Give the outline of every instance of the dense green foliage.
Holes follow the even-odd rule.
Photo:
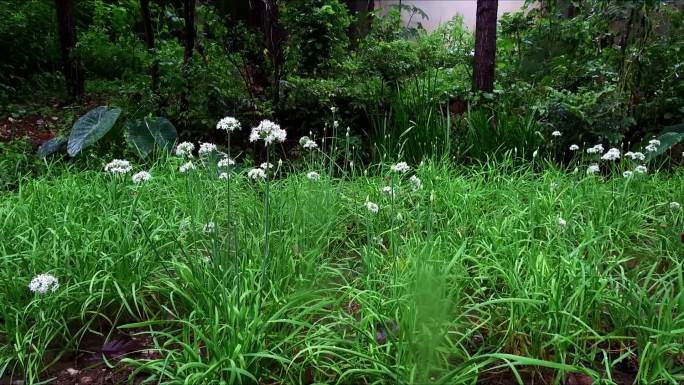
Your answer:
[[[290,175],[270,182],[270,263],[262,270],[264,182],[253,183],[241,173],[222,181],[211,167],[180,175],[176,167],[183,161],[170,159],[149,165],[153,178],[142,185],[131,184],[129,177],[51,168],[46,177],[23,183],[17,194],[5,198],[0,205],[1,326],[0,371],[34,381],[43,377],[44,361],[66,348],[76,348],[84,335],[116,326],[135,333],[151,333],[161,355],[150,361],[129,361],[156,382],[178,384],[189,378],[201,383],[270,381],[344,383],[469,383],[486,377],[500,359],[522,368],[528,365],[552,368],[558,378],[576,370],[605,380],[605,370],[638,359],[640,383],[668,383],[683,378],[681,363],[684,295],[683,246],[678,238],[684,216],[670,201],[684,199],[683,176],[644,175],[632,178],[573,175],[551,168],[537,174],[506,162],[461,169],[429,163],[414,170],[424,186],[413,191],[407,176],[391,175],[386,167],[377,168],[387,177],[313,181],[283,165],[274,175]],[[26,285],[40,271],[57,275],[61,288],[44,295],[28,295]],[[380,204],[377,216],[364,207],[368,199]],[[396,193],[394,200],[379,191],[388,182]],[[266,271],[267,289],[260,288],[261,271]]]
[[[187,52],[183,1],[173,0],[149,2],[155,49],[147,49],[138,0],[76,0],[77,45],[73,54],[85,68],[86,95],[66,98],[53,1],[13,0],[0,2],[0,51],[13,53],[0,57],[0,140],[0,184],[0,382],[36,384],[64,375],[63,364],[79,366],[94,355],[95,365],[121,334],[135,335],[145,346],[108,362],[132,383],[165,384],[491,384],[508,375],[516,382],[621,384],[620,374],[639,384],[684,384],[684,177],[682,173],[684,132],[684,15],[677,0],[547,2],[499,19],[494,92],[472,92],[473,36],[459,15],[430,32],[420,26],[428,15],[406,3],[377,12],[352,14],[344,0],[197,1],[194,50]],[[283,136],[264,147],[266,134],[248,130],[263,123]],[[59,280],[59,288],[35,289],[42,273]]]
[[[105,94],[111,104],[121,107],[136,120],[150,113],[168,117],[184,137],[207,137],[215,116],[232,115],[253,123],[270,116],[300,135],[322,131],[332,106],[340,107],[339,124],[356,137],[367,159],[380,160],[380,151],[403,152],[412,161],[443,153],[434,147],[449,140],[448,151],[462,160],[480,160],[493,155],[490,151],[513,149],[522,145],[520,137],[528,139],[560,129],[564,139],[562,150],[571,144],[596,141],[634,143],[684,121],[684,90],[680,77],[684,39],[684,24],[678,5],[651,1],[593,1],[575,5],[571,16],[553,3],[504,16],[500,21],[497,63],[497,87],[491,96],[470,93],[473,38],[458,16],[431,33],[404,21],[408,18],[419,21],[427,16],[418,8],[404,5],[374,16],[369,33],[351,43],[348,35],[351,23],[359,23],[341,0],[300,0],[278,4],[277,19],[284,36],[268,39],[257,20],[219,2],[211,1],[198,5],[196,18],[197,44],[188,70],[183,72],[183,24],[181,4],[172,1],[152,2],[151,14],[157,49],[153,56],[144,47],[138,1],[94,0],[78,2],[77,22],[79,42],[76,53],[86,69],[90,93]],[[0,42],[22,47],[24,53],[0,59],[4,100],[35,92],[35,87],[54,89],[59,68],[52,7],[41,1],[1,4]],[[529,131],[490,136],[485,144],[469,134],[473,119],[459,115],[466,109],[474,110],[497,131],[502,116],[533,123],[524,125]],[[149,70],[155,61],[159,66],[159,89],[150,89]],[[419,143],[418,148],[408,148],[405,143]],[[447,118],[450,107],[458,113]],[[532,140],[527,147],[540,145]]]

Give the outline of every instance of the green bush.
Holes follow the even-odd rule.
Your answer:
[[[0,192],[16,189],[21,183],[23,179],[30,177],[35,177],[39,175],[44,167],[41,160],[33,156],[33,148],[30,143],[23,141],[12,141],[14,142],[4,143],[0,142],[0,152],[2,155],[0,158]]]
[[[351,18],[345,5],[338,0],[295,0],[280,7],[282,22],[289,34],[286,51],[287,63],[290,72],[297,74],[319,76],[327,73],[339,65],[346,55],[349,42],[347,30],[351,22]]]

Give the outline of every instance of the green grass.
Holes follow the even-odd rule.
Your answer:
[[[109,334],[113,328],[151,335],[162,358],[127,362],[150,377],[149,383],[176,384],[286,383],[473,384],[498,368],[552,369],[558,383],[567,372],[581,372],[610,384],[608,369],[629,358],[639,362],[639,384],[675,384],[684,380],[684,248],[679,237],[684,227],[683,210],[669,208],[670,201],[684,202],[684,174],[642,175],[629,179],[566,173],[549,166],[539,173],[503,162],[462,169],[429,162],[412,171],[423,180],[423,188],[413,193],[406,176],[391,176],[388,167],[376,168],[380,176],[310,182],[302,169],[270,183],[269,265],[264,266],[263,183],[253,183],[242,172],[227,182],[205,168],[187,175],[177,172],[180,160],[171,159],[152,166],[152,181],[136,187],[128,177],[113,177],[102,172],[79,172],[55,168],[38,179],[21,183],[18,191],[1,196],[0,214],[0,375],[39,382],[62,352],[76,349],[89,333]],[[33,276],[46,272],[54,274],[62,285],[56,292],[38,296],[26,289]],[[397,193],[394,201],[379,190],[392,183]],[[380,205],[376,216],[365,209],[367,199]],[[217,231],[205,233],[204,224],[214,221]]]

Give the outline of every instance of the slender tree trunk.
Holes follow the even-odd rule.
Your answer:
[[[350,26],[349,36],[353,46],[358,45],[358,40],[365,36],[370,31],[371,17],[371,13],[374,9],[374,0],[345,0],[344,2],[347,6],[351,15],[357,18],[354,23]]]
[[[496,38],[497,18],[498,0],[477,0],[476,28],[475,49],[473,76],[473,89],[481,91],[490,92],[493,90],[495,70],[496,48]]]
[[[252,63],[255,83],[270,88],[272,100],[277,103],[279,96],[279,92],[280,78],[282,74],[283,50],[283,46],[286,39],[286,32],[279,21],[278,4],[277,0],[250,0],[250,9],[248,23],[252,28],[263,34],[263,43],[265,50],[271,61],[271,73],[267,74],[263,68],[263,63],[257,62]]]
[[[184,54],[182,70],[186,83],[185,90],[181,93],[180,108],[180,113],[182,117],[186,117],[189,107],[189,103],[187,97],[187,93],[191,86],[189,76],[189,71],[190,63],[194,51],[196,34],[195,25],[195,18],[196,0],[183,0],[183,15],[185,23],[184,34]]]
[[[153,57],[152,65],[150,69],[151,83],[151,88],[156,97],[159,98],[159,65],[156,54],[155,46],[154,33],[152,28],[151,15],[149,5],[149,0],[140,0],[140,6],[142,17],[144,32],[145,43],[148,51]]]
[[[83,95],[85,82],[82,66],[75,54],[74,50],[77,42],[77,38],[75,26],[75,11],[74,0],[55,0],[58,22],[58,28],[64,76],[66,84],[67,92],[70,97],[78,97]]]

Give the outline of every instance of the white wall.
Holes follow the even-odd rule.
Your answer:
[[[415,15],[411,24],[415,26],[415,21],[419,21],[427,30],[432,30],[440,24],[448,21],[457,13],[463,15],[465,25],[474,31],[476,16],[476,0],[401,0],[402,4],[413,5],[423,10],[428,16],[429,20],[421,19],[419,15]],[[499,17],[507,12],[513,12],[519,10],[524,4],[525,0],[499,0],[498,9],[498,13]],[[398,4],[400,0],[375,0],[376,8],[388,8],[389,6]],[[408,15],[403,11],[404,20],[408,21]]]

